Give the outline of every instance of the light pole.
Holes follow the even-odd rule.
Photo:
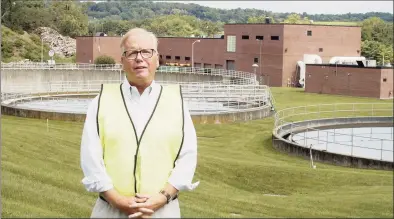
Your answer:
[[[259,75],[262,79],[261,84],[265,84],[264,83],[263,81],[264,81],[262,73],[262,56],[261,58],[262,54],[262,39],[257,39],[258,42],[259,40]]]
[[[43,63],[43,38],[41,38],[41,66]]]
[[[196,42],[200,42],[200,40],[197,40],[193,42],[192,45],[192,71],[194,68],[194,45]]]
[[[262,75],[262,71],[261,70],[262,66],[261,62],[262,48],[262,40],[260,39],[256,39],[258,40],[260,45],[258,46],[260,46],[259,51],[259,63],[260,67],[259,69],[260,77]]]

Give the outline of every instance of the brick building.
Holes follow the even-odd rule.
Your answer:
[[[361,67],[353,65],[340,65],[318,64],[312,64],[310,65],[306,65],[305,78],[305,92],[328,94],[344,95],[366,97],[370,97],[382,99],[393,99],[393,67]]]
[[[220,38],[199,38],[159,37],[159,52],[163,63],[191,64],[193,58],[195,67],[232,69],[233,70],[251,72],[255,71],[264,84],[271,86],[287,86],[290,80],[293,84],[298,81],[297,62],[303,61],[305,53],[320,56],[323,63],[327,63],[333,56],[350,56],[355,57],[360,56],[361,44],[361,27],[349,26],[335,26],[307,24],[225,24],[224,29],[224,36]],[[121,37],[100,37],[84,36],[77,38],[77,50],[76,59],[78,63],[93,63],[95,58],[102,54],[113,56],[118,63],[121,53],[119,45]],[[201,41],[194,43],[194,50],[192,58],[192,43],[197,40]],[[259,68],[253,69],[252,64],[257,64]]]

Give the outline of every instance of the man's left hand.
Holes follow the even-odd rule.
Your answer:
[[[130,208],[134,209],[143,208],[147,208],[152,210],[155,211],[159,209],[164,206],[167,202],[167,198],[162,194],[157,194],[155,195],[150,196],[144,195],[137,195],[140,197],[146,197],[148,198],[146,202],[142,203],[133,203],[131,206],[130,204]],[[136,218],[141,216],[141,215],[136,213],[136,214],[129,215],[129,218]]]

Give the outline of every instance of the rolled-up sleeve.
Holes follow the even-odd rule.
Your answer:
[[[89,105],[84,126],[82,135],[81,144],[80,158],[81,166],[84,176],[82,183],[85,187],[87,191],[92,192],[102,192],[107,191],[113,188],[113,185],[111,180],[107,173],[104,165],[102,145],[101,145],[97,130],[97,120],[98,96],[93,99],[93,100]]]
[[[197,138],[195,128],[189,112],[188,108],[186,104],[184,104],[184,139],[182,147],[178,158],[176,162],[175,161],[175,166],[169,178],[168,182],[178,190],[181,191],[187,191],[194,190],[198,186],[199,182],[193,183],[192,182],[194,176],[197,163]]]

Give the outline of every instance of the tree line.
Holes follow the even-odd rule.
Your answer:
[[[109,17],[113,19],[128,20],[138,20],[150,18],[156,16],[161,16],[165,15],[178,14],[194,16],[199,19],[208,20],[215,22],[236,23],[246,23],[249,17],[254,17],[262,15],[271,17],[278,22],[284,21],[291,13],[278,13],[270,11],[257,9],[243,9],[239,8],[235,9],[227,10],[212,8],[195,4],[189,4],[162,2],[144,1],[108,1],[97,3],[91,2],[87,3],[88,7],[88,16],[100,19],[103,18]],[[305,12],[300,14],[302,18],[307,17],[312,20],[321,21],[346,21],[355,22],[364,20],[371,17],[378,17],[385,21],[389,22],[393,22],[393,14],[378,12],[359,13],[335,14],[309,14]]]

